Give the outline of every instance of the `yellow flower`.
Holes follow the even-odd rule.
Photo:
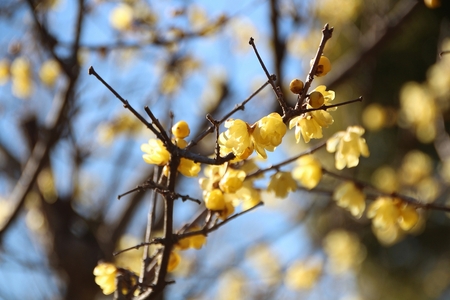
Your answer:
[[[220,149],[221,155],[225,156],[226,155],[231,152],[235,155],[237,159],[242,160],[246,159],[253,153],[254,147],[250,131],[250,126],[245,122],[241,120],[237,119],[230,119],[226,121],[224,125],[228,130],[220,134],[219,139]]]
[[[42,65],[39,72],[39,76],[42,82],[46,85],[52,87],[60,74],[60,68],[59,64],[56,60],[52,59],[45,61]]]
[[[258,190],[253,187],[253,183],[250,181],[245,181],[243,187],[236,192],[235,194],[237,199],[234,203],[236,207],[238,205],[238,201],[242,201],[242,208],[244,211],[249,209],[261,202],[261,196],[259,190]]]
[[[318,110],[305,113],[290,120],[289,127],[291,130],[295,125],[295,135],[297,143],[300,141],[300,134],[303,138],[303,140],[307,143],[312,139],[318,139],[323,137],[322,132],[322,128],[326,128],[334,122],[333,118],[327,111],[323,110]],[[334,91],[326,91],[326,86],[320,85],[310,93],[319,92],[324,96],[323,105],[329,105],[332,100],[334,99],[335,95]],[[336,107],[328,109],[331,110],[336,110]],[[312,108],[312,106],[308,104],[307,108]]]
[[[419,215],[416,209],[398,199],[394,199],[387,197],[379,197],[376,201],[372,203],[367,212],[367,217],[372,219],[373,230],[379,240],[385,244],[390,244],[394,243],[400,239],[405,231],[411,231],[419,222]]]
[[[364,129],[359,126],[349,126],[345,132],[344,131],[338,132],[332,137],[327,141],[327,151],[331,153],[336,152],[335,157],[335,165],[338,170],[342,170],[346,165],[348,168],[357,166],[359,162],[359,156],[361,155],[365,157],[369,157],[369,151],[365,139],[360,137],[364,134]]]
[[[110,22],[113,27],[118,30],[123,31],[128,30],[126,29],[132,28],[131,27],[133,20],[133,10],[129,5],[125,4],[120,4],[111,12],[110,17]]]
[[[204,190],[204,197],[205,205],[207,209],[217,211],[221,210],[225,208],[225,201],[223,193],[220,189],[215,189],[209,192]]]
[[[345,208],[350,211],[353,216],[357,218],[361,217],[364,211],[365,207],[365,197],[361,190],[356,187],[354,183],[349,181],[344,183],[337,187],[333,194],[333,198],[337,203],[338,206]]]
[[[149,164],[154,164],[162,166],[168,163],[170,159],[170,154],[167,150],[162,142],[158,139],[150,139],[148,143],[146,144],[142,144],[141,146],[141,150],[146,153],[143,156],[144,161]]]
[[[332,104],[330,102],[334,100],[335,96],[335,92],[331,90],[326,91],[326,86],[324,85],[320,85],[316,87],[311,93],[316,92],[316,91],[321,93],[322,94],[324,98],[324,102],[323,105],[327,106]],[[334,111],[338,108],[336,107],[331,108],[327,109],[327,111]]]
[[[320,162],[311,155],[306,155],[301,157],[297,160],[298,166],[292,170],[292,175],[294,179],[295,179],[302,185],[308,189],[314,188],[320,182],[322,175],[322,168]]]
[[[202,247],[206,242],[206,236],[200,234],[198,235],[192,236],[185,238],[179,240],[176,245],[175,245],[178,249],[183,250],[190,248],[201,249]],[[197,231],[201,229],[199,226],[193,226],[195,227],[190,228],[188,232],[190,232]]]
[[[241,170],[237,170],[230,168],[228,168],[226,172],[220,180],[219,182],[219,186],[222,191],[226,193],[234,193],[242,187],[244,181],[246,176],[245,172]]]
[[[288,288],[293,290],[310,289],[315,285],[319,278],[321,274],[322,270],[322,263],[308,263],[301,261],[296,261],[288,268],[286,272],[285,283]]]
[[[0,60],[0,85],[1,85],[5,84],[8,80],[10,75],[9,73],[9,69],[10,65],[8,60],[4,59]]]
[[[117,272],[117,268],[112,264],[108,263],[99,263],[94,269],[93,274],[96,276],[95,279],[96,284],[99,285],[105,295],[109,295],[113,293],[116,289],[116,282],[115,280]]]
[[[252,133],[255,149],[260,156],[264,158],[268,158],[267,157],[265,150],[269,151],[273,151],[282,141],[282,139],[285,134],[287,130],[282,118],[278,113],[272,113],[265,117],[264,117],[254,124],[254,130]]]
[[[290,172],[278,172],[271,176],[271,178],[269,184],[267,188],[267,191],[272,192],[274,192],[276,197],[281,198],[286,198],[289,192],[294,191],[297,189],[297,184],[295,180],[293,178]]]
[[[193,161],[185,158],[181,158],[180,161],[180,163],[177,170],[182,174],[187,177],[196,177],[200,171],[201,169],[200,163],[196,163]]]
[[[322,55],[319,59],[315,75],[318,77],[321,77],[326,75],[331,69],[331,63],[329,59],[326,56]],[[311,68],[314,63],[314,60],[313,58],[310,62],[310,63]]]
[[[188,124],[184,121],[180,121],[175,124],[174,124],[172,128],[172,132],[176,138],[180,138],[182,139],[187,137],[190,133],[190,129]]]
[[[12,80],[12,89],[13,93],[16,97],[24,99],[29,97],[32,92],[32,79],[31,64],[26,58],[22,57],[17,57],[13,62],[10,69]]]
[[[366,249],[359,241],[358,237],[354,234],[341,229],[337,229],[330,232],[326,235],[323,241],[323,248],[329,259],[329,261],[332,272],[339,274],[348,270],[358,268],[361,263],[365,258],[366,254]]]

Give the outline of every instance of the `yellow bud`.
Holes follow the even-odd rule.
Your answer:
[[[309,96],[309,106],[310,104],[313,108],[317,108],[321,107],[324,103],[324,97],[321,93],[317,91],[313,91]]]
[[[190,129],[188,124],[184,121],[178,121],[172,128],[172,132],[176,138],[184,138],[190,135]]]
[[[315,75],[319,77],[325,76],[331,69],[331,63],[329,59],[325,56],[322,55],[319,60]],[[310,65],[312,66],[314,62],[314,58],[312,61],[311,59]]]
[[[210,192],[207,193],[205,199],[205,205],[207,209],[212,210],[221,210],[225,208],[225,204],[224,197],[222,191],[218,189],[215,189]]]
[[[172,251],[170,255],[168,264],[167,269],[168,272],[171,272],[175,270],[175,269],[179,264],[181,260],[181,258],[179,254],[177,252],[173,251]]]
[[[301,94],[304,86],[304,84],[301,80],[297,79],[293,79],[290,83],[289,88],[292,93],[297,94]]]

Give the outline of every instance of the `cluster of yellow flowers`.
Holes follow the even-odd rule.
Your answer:
[[[278,113],[272,113],[265,117],[264,117],[252,125],[238,119],[230,119],[226,121],[224,125],[228,130],[220,134],[219,141],[221,151],[221,155],[226,155],[232,152],[236,157],[236,161],[244,160],[248,158],[255,149],[259,156],[263,158],[267,158],[266,150],[269,151],[274,151],[277,146],[281,144],[283,136],[284,136],[287,130],[282,118]]]
[[[323,137],[322,128],[326,128],[334,122],[334,121],[330,114],[324,110],[317,110],[304,113],[290,120],[289,125],[290,130],[295,126],[295,136],[298,144],[301,136],[307,144],[312,139],[319,139]],[[307,105],[307,109],[318,108],[322,106],[328,106],[335,97],[334,91],[327,91],[325,86],[321,85],[312,91],[309,97],[309,101]],[[336,107],[328,109],[329,110],[336,110]]]
[[[234,212],[235,207],[242,203],[243,210],[249,209],[260,202],[260,192],[253,188],[252,181],[248,180],[244,182],[247,173],[243,170],[234,169],[227,163],[219,166],[207,166],[204,171],[206,177],[199,180],[200,186],[203,191],[203,198],[205,202],[205,206],[210,210],[217,211],[220,218],[225,219]]]
[[[161,166],[167,166],[170,160],[171,155],[164,145],[162,141],[158,139],[150,139],[147,144],[141,144],[141,150],[145,153],[143,156],[144,161],[149,164],[155,164]],[[180,121],[172,127],[172,132],[175,137],[174,143],[180,148],[184,148],[187,146],[187,142],[183,139],[189,135],[190,131],[188,124],[184,121]],[[200,164],[193,161],[185,158],[181,158],[180,163],[178,167],[178,171],[185,176],[190,177],[196,177],[200,170]],[[165,174],[167,175],[168,170],[169,169],[165,168]]]

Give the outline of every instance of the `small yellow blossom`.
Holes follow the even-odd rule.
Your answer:
[[[241,120],[237,119],[228,119],[224,125],[228,130],[220,134],[219,139],[220,149],[221,155],[225,156],[226,155],[231,152],[235,155],[237,159],[242,160],[246,159],[253,153],[254,147],[253,142],[251,137],[250,126],[245,122]]]
[[[0,85],[2,85],[6,83],[9,79],[10,74],[9,73],[10,64],[8,60],[4,59],[3,59],[1,60],[0,61]]]
[[[206,208],[210,210],[219,211],[225,208],[225,201],[223,193],[220,189],[215,189],[209,192],[204,190],[204,199]]]
[[[133,8],[126,4],[120,4],[115,8],[114,8],[110,15],[110,22],[113,27],[118,30],[123,31],[130,29],[133,21]]]
[[[149,164],[154,164],[162,166],[168,163],[170,159],[170,154],[165,147],[161,140],[157,139],[150,139],[148,143],[146,144],[142,144],[141,146],[141,150],[145,153],[143,156],[144,161]]]
[[[95,281],[97,285],[99,285],[105,295],[109,295],[113,293],[116,289],[116,282],[115,280],[117,272],[117,268],[112,264],[108,263],[99,263],[94,269],[93,273],[95,276]]]
[[[415,185],[424,178],[429,176],[433,168],[433,163],[431,158],[426,154],[418,150],[412,150],[407,153],[404,157],[399,172],[399,178],[401,183],[407,185]]]
[[[261,198],[260,191],[256,189],[253,187],[253,183],[249,181],[245,181],[243,187],[236,192],[235,194],[237,198],[240,201],[242,201],[242,208],[243,210],[247,210],[253,207],[261,202]],[[238,202],[236,201],[235,206],[237,206]]]
[[[333,272],[338,274],[353,269],[358,268],[361,263],[366,257],[366,248],[359,242],[359,238],[354,234],[350,232],[341,229],[337,229],[330,232],[326,235],[323,241],[323,248],[329,259],[329,263],[332,271]]]
[[[233,214],[235,209],[233,205],[232,199],[236,195],[232,194],[228,194],[228,195],[232,195],[231,199],[228,199],[227,194],[225,194],[225,204],[224,208],[220,211],[218,212],[219,218],[221,218],[223,220],[227,219],[229,216]]]
[[[336,152],[335,157],[335,166],[338,170],[342,170],[346,166],[349,168],[357,166],[359,162],[359,156],[361,155],[365,157],[369,157],[369,151],[365,139],[361,137],[364,133],[364,129],[359,126],[349,126],[345,132],[344,131],[338,132],[330,138],[327,142],[327,151],[331,153]]]
[[[390,244],[394,243],[400,239],[405,231],[411,231],[419,222],[419,215],[416,209],[412,206],[405,203],[398,199],[394,199],[386,197],[379,197],[376,201],[371,204],[367,212],[367,217],[372,219],[373,230],[379,240],[385,244]]]
[[[168,272],[172,272],[176,269],[179,264],[181,260],[181,258],[179,254],[175,251],[172,251],[170,254],[169,260],[168,264],[167,269]]]
[[[375,103],[372,103],[365,108],[362,115],[362,120],[365,127],[370,131],[377,131],[383,128],[387,122],[387,113],[385,108],[379,104]]]
[[[185,158],[181,158],[180,161],[180,163],[177,170],[182,174],[187,177],[196,177],[200,171],[201,169],[200,163],[196,163],[193,161]]]
[[[297,161],[298,166],[292,170],[292,174],[293,178],[299,182],[303,186],[308,189],[314,188],[320,181],[322,177],[322,168],[320,162],[311,155],[307,155],[300,157]]]
[[[338,206],[345,208],[350,211],[353,216],[357,218],[361,217],[364,211],[366,206],[365,201],[365,196],[360,189],[356,187],[354,183],[349,181],[344,183],[337,187],[333,194],[333,198],[337,203]]]
[[[382,166],[378,168],[377,168],[373,174],[371,180],[373,185],[378,189],[386,193],[391,193],[396,192],[399,184],[398,181],[398,176],[396,172],[392,167],[388,166]]]
[[[315,75],[318,77],[321,77],[326,75],[331,69],[331,63],[329,59],[326,56],[322,55],[319,59],[318,65],[317,66]],[[310,63],[311,68],[314,63],[314,60],[313,58],[310,62]]]
[[[302,261],[295,261],[286,271],[285,283],[288,288],[294,290],[298,290],[311,289],[315,285],[319,278],[322,272],[322,263],[309,263]]]
[[[297,189],[297,184],[295,180],[293,178],[290,172],[277,172],[273,175],[272,175],[268,186],[267,189],[268,192],[274,192],[276,197],[281,198],[286,198],[289,192],[294,191]]]
[[[323,105],[327,106],[331,105],[331,103],[329,103],[335,99],[335,92],[332,90],[326,90],[326,86],[324,85],[320,85],[316,87],[311,93],[316,92],[316,91],[321,93],[322,94],[324,98],[324,102]],[[333,108],[328,108],[327,111],[333,111],[337,110],[337,107],[331,107]]]
[[[262,118],[252,126],[254,130],[252,134],[255,149],[259,155],[263,158],[267,158],[265,150],[270,151],[274,151],[277,146],[282,143],[282,139],[285,134],[287,130],[286,126],[283,121],[282,117],[277,113],[272,113],[267,116]]]
[[[59,64],[56,60],[52,59],[45,61],[42,65],[39,72],[39,76],[42,82],[46,85],[50,87],[52,87],[60,74],[60,68]]]
[[[326,128],[334,122],[333,118],[327,111],[323,110],[318,110],[305,113],[290,120],[289,125],[290,130],[295,126],[295,135],[297,143],[300,141],[300,136],[302,136],[304,141],[307,143],[312,139],[318,139],[323,137],[322,128]],[[319,92],[323,95],[323,105],[328,106],[335,97],[335,92],[330,90],[328,92],[325,85],[320,85],[310,93]],[[336,107],[332,107],[334,108],[326,109],[331,111],[336,110]],[[312,108],[312,106],[308,104],[307,108]]]
[[[234,193],[241,188],[245,179],[246,175],[245,171],[240,170],[236,170],[228,167],[226,172],[220,180],[219,182],[219,186],[222,191],[226,193]]]
[[[32,79],[31,64],[26,58],[22,57],[17,57],[13,62],[10,69],[12,81],[12,89],[13,93],[16,97],[24,99],[29,97],[32,92]]]
[[[191,236],[180,240],[177,244],[179,248],[183,250],[189,248],[201,249],[206,242],[207,240],[205,235],[201,234],[193,236]],[[188,232],[192,232],[197,231],[201,229],[199,226],[192,226],[194,227],[190,228]],[[180,246],[180,245],[184,245],[185,246]]]
[[[190,130],[189,126],[186,121],[180,121],[173,125],[172,130],[173,135],[177,138],[180,138],[183,139],[190,135]]]

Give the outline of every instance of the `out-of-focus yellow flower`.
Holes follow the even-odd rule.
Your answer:
[[[282,117],[277,113],[272,113],[267,116],[262,118],[252,126],[254,129],[252,133],[252,137],[254,142],[255,149],[259,155],[263,158],[267,158],[265,150],[270,151],[274,151],[277,146],[282,142],[282,139],[285,134],[287,130],[286,126],[283,121]]]
[[[249,261],[251,265],[259,275],[260,279],[262,283],[268,286],[278,286],[279,282],[281,278],[281,268],[279,260],[277,258],[276,253],[273,252],[267,244],[261,243],[262,244],[257,244],[249,248],[246,252],[245,257]]]
[[[253,187],[253,183],[249,181],[245,181],[242,188],[238,190],[235,194],[238,200],[234,203],[232,204],[238,205],[238,201],[242,201],[242,208],[243,210],[247,210],[255,206],[261,202],[261,196],[259,190],[258,190]]]
[[[203,29],[207,26],[208,22],[208,18],[204,9],[201,7],[197,5],[191,5],[188,11],[188,15],[189,21],[193,30],[197,31]]]
[[[419,215],[416,209],[410,205],[407,204],[398,199],[394,199],[386,197],[379,197],[376,201],[371,204],[367,212],[367,217],[372,219],[373,231],[381,242],[388,245],[396,242],[401,238],[404,232],[411,231],[419,222]]]
[[[252,139],[250,130],[250,126],[245,122],[241,120],[237,119],[230,119],[225,122],[224,126],[229,129],[228,130],[220,134],[219,138],[220,150],[222,156],[224,156],[231,152],[235,155],[237,159],[242,160],[246,159],[253,153],[254,147]]]
[[[46,85],[50,87],[52,87],[56,81],[56,80],[60,74],[60,68],[59,64],[56,60],[52,59],[48,59],[50,60],[45,61],[42,65],[39,72],[39,76],[42,82]]]
[[[141,146],[141,150],[145,153],[143,156],[144,161],[149,164],[154,164],[162,166],[168,163],[170,159],[170,154],[165,147],[161,140],[157,139],[150,139],[148,143],[146,144],[142,144]]]
[[[392,167],[388,166],[383,166],[378,168],[377,168],[373,174],[371,180],[373,185],[378,189],[382,191],[387,193],[391,193],[397,191],[398,185],[398,176],[396,172]]]
[[[172,272],[176,269],[179,264],[181,260],[181,258],[179,254],[175,251],[171,251],[168,264],[167,269],[168,272]]]
[[[32,81],[31,64],[26,58],[22,57],[17,57],[13,62],[10,69],[12,80],[12,91],[15,96],[22,99],[28,98],[32,92]]]
[[[2,85],[6,83],[9,79],[9,72],[10,64],[8,60],[4,59],[0,60],[0,85]]]
[[[386,122],[387,114],[385,109],[380,105],[376,103],[372,103],[365,108],[362,115],[362,120],[365,127],[366,128],[370,131],[377,131],[381,129],[385,126]]]
[[[236,170],[228,167],[226,172],[220,180],[219,182],[219,186],[222,191],[226,193],[234,193],[242,187],[246,176],[245,172],[241,170]]]
[[[219,218],[220,218],[223,220],[227,219],[229,216],[233,214],[235,209],[233,203],[233,199],[236,198],[235,194],[225,194],[224,196],[225,200],[225,204],[224,208],[220,211],[218,213]]]
[[[432,94],[427,86],[414,82],[407,82],[402,88],[400,92],[400,103],[401,105],[399,125],[409,128],[415,129],[417,138],[424,143],[428,143],[434,140],[436,133],[435,121],[438,109]]]
[[[323,248],[329,259],[329,262],[332,272],[339,274],[352,269],[357,269],[365,258],[366,254],[366,248],[359,242],[359,238],[354,234],[350,232],[341,229],[337,229],[330,232],[326,235],[323,241]]]
[[[354,217],[359,218],[361,217],[364,211],[366,206],[365,201],[365,196],[360,189],[356,187],[354,183],[349,181],[350,182],[345,182],[337,187],[333,194],[333,200],[337,201],[337,205],[346,209],[349,210]]]
[[[418,199],[426,203],[430,203],[434,201],[439,196],[440,188],[439,182],[435,179],[431,177],[427,177],[423,179],[416,185],[417,195]]]
[[[189,237],[179,240],[177,244],[178,248],[182,249],[183,250],[189,248],[201,249],[206,242],[207,241],[206,236],[205,236],[201,234]],[[201,229],[199,226],[195,226],[191,228],[188,232],[190,232],[197,231]]]
[[[248,280],[245,274],[241,271],[236,268],[231,268],[222,273],[218,279],[218,288],[217,295],[213,298],[219,300],[243,300],[248,299],[249,294],[247,291]]]
[[[416,150],[412,150],[407,153],[404,157],[399,172],[399,178],[402,184],[409,185],[414,185],[418,183],[421,179],[430,175],[433,167],[432,159],[426,154],[420,151]]]
[[[117,272],[117,269],[113,264],[109,263],[99,263],[94,269],[93,274],[96,276],[95,279],[96,284],[99,285],[105,295],[109,295],[113,293],[116,289],[116,282],[115,280]]]
[[[110,22],[113,27],[118,30],[123,31],[130,29],[132,25],[133,19],[133,8],[126,4],[119,4],[118,6],[113,9],[110,15]]]
[[[297,161],[298,166],[293,169],[292,173],[292,177],[300,183],[300,184],[308,189],[314,188],[320,181],[322,177],[322,168],[320,162],[311,155],[307,155],[300,157]]]
[[[296,290],[311,289],[315,285],[319,278],[321,274],[322,270],[322,263],[309,263],[302,261],[296,261],[286,270],[285,283],[289,289]]]
[[[327,142],[327,151],[331,153],[336,152],[335,157],[335,166],[338,170],[342,170],[346,166],[349,168],[357,166],[359,162],[359,156],[361,155],[365,157],[369,157],[369,150],[366,143],[365,139],[361,137],[364,133],[364,129],[359,126],[349,126],[345,132],[343,131],[338,132],[330,138]]]
[[[269,184],[266,191],[275,193],[275,196],[279,198],[286,198],[289,192],[294,191],[297,189],[297,184],[295,180],[293,178],[290,172],[276,172],[275,174],[271,176]]]
[[[177,170],[182,174],[187,177],[196,177],[200,171],[201,170],[201,166],[200,163],[196,163],[193,161],[185,158],[181,158],[180,161],[180,163]]]

